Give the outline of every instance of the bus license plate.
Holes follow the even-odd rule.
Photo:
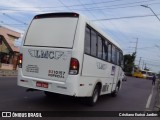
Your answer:
[[[36,82],[36,85],[37,87],[48,88],[48,83],[44,82]]]

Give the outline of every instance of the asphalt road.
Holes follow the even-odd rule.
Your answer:
[[[0,111],[54,111],[145,111],[146,104],[150,95],[152,87],[151,82],[150,80],[139,79],[135,78],[131,78],[129,77],[127,81],[123,83],[121,90],[118,95],[118,96],[114,98],[109,95],[107,95],[101,96],[98,102],[95,107],[90,107],[86,105],[79,99],[72,97],[63,96],[59,96],[51,98],[47,98],[42,91],[26,92],[26,88],[21,87],[17,86],[16,81],[17,77],[5,77],[1,78],[0,76]],[[38,118],[36,119],[43,120],[54,120],[52,119],[59,120],[112,120],[159,120],[159,118],[157,117],[96,117],[83,117],[85,116],[77,117],[65,117],[61,116],[63,117],[57,117],[51,118],[53,117]],[[14,120],[21,119],[19,118],[15,118],[11,117],[13,118],[0,118],[0,120],[6,120],[4,119]],[[154,88],[154,93],[150,107],[154,105],[155,90]],[[30,118],[29,120],[35,120],[35,118]],[[20,118],[24,120],[26,119],[27,120],[29,119],[27,118]],[[93,114],[95,113],[90,113]]]
[[[92,107],[90,107],[82,103],[81,100],[73,97],[61,96],[59,96],[55,98],[47,98],[42,91],[26,92],[26,88],[21,87],[17,86],[16,81],[17,77],[3,77],[1,78],[0,79],[0,111],[52,111],[144,111],[149,96],[152,88],[151,82],[152,81],[148,80],[133,78],[129,77],[127,81],[123,83],[121,90],[118,95],[117,97],[112,97],[109,95],[105,95],[100,97],[96,106]]]

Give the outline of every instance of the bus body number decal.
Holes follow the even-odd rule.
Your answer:
[[[103,70],[104,70],[108,67],[107,66],[106,64],[103,64],[99,62],[97,62],[97,68]]]
[[[50,70],[48,70],[48,76],[53,77],[60,78],[64,78],[65,72],[63,71]]]

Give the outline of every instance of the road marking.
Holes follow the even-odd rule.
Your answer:
[[[150,106],[150,104],[152,99],[154,86],[152,86],[152,89],[147,101],[146,107],[146,111],[148,111]]]

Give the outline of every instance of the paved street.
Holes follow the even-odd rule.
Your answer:
[[[122,88],[117,97],[112,97],[109,95],[101,96],[96,106],[92,107],[87,106],[81,102],[81,100],[76,98],[63,96],[59,96],[55,98],[48,99],[44,94],[42,91],[26,92],[26,88],[24,88],[17,86],[16,81],[17,77],[11,77],[7,78],[3,77],[4,78],[0,78],[0,93],[1,97],[0,102],[0,110],[3,111],[5,110],[10,111],[15,111],[15,110],[19,111],[24,110],[28,111],[32,110],[47,111],[70,111],[68,110],[75,111],[144,111],[145,109],[146,104],[152,88],[151,81],[142,79],[132,78],[129,77],[127,81],[122,83],[123,84]]]

